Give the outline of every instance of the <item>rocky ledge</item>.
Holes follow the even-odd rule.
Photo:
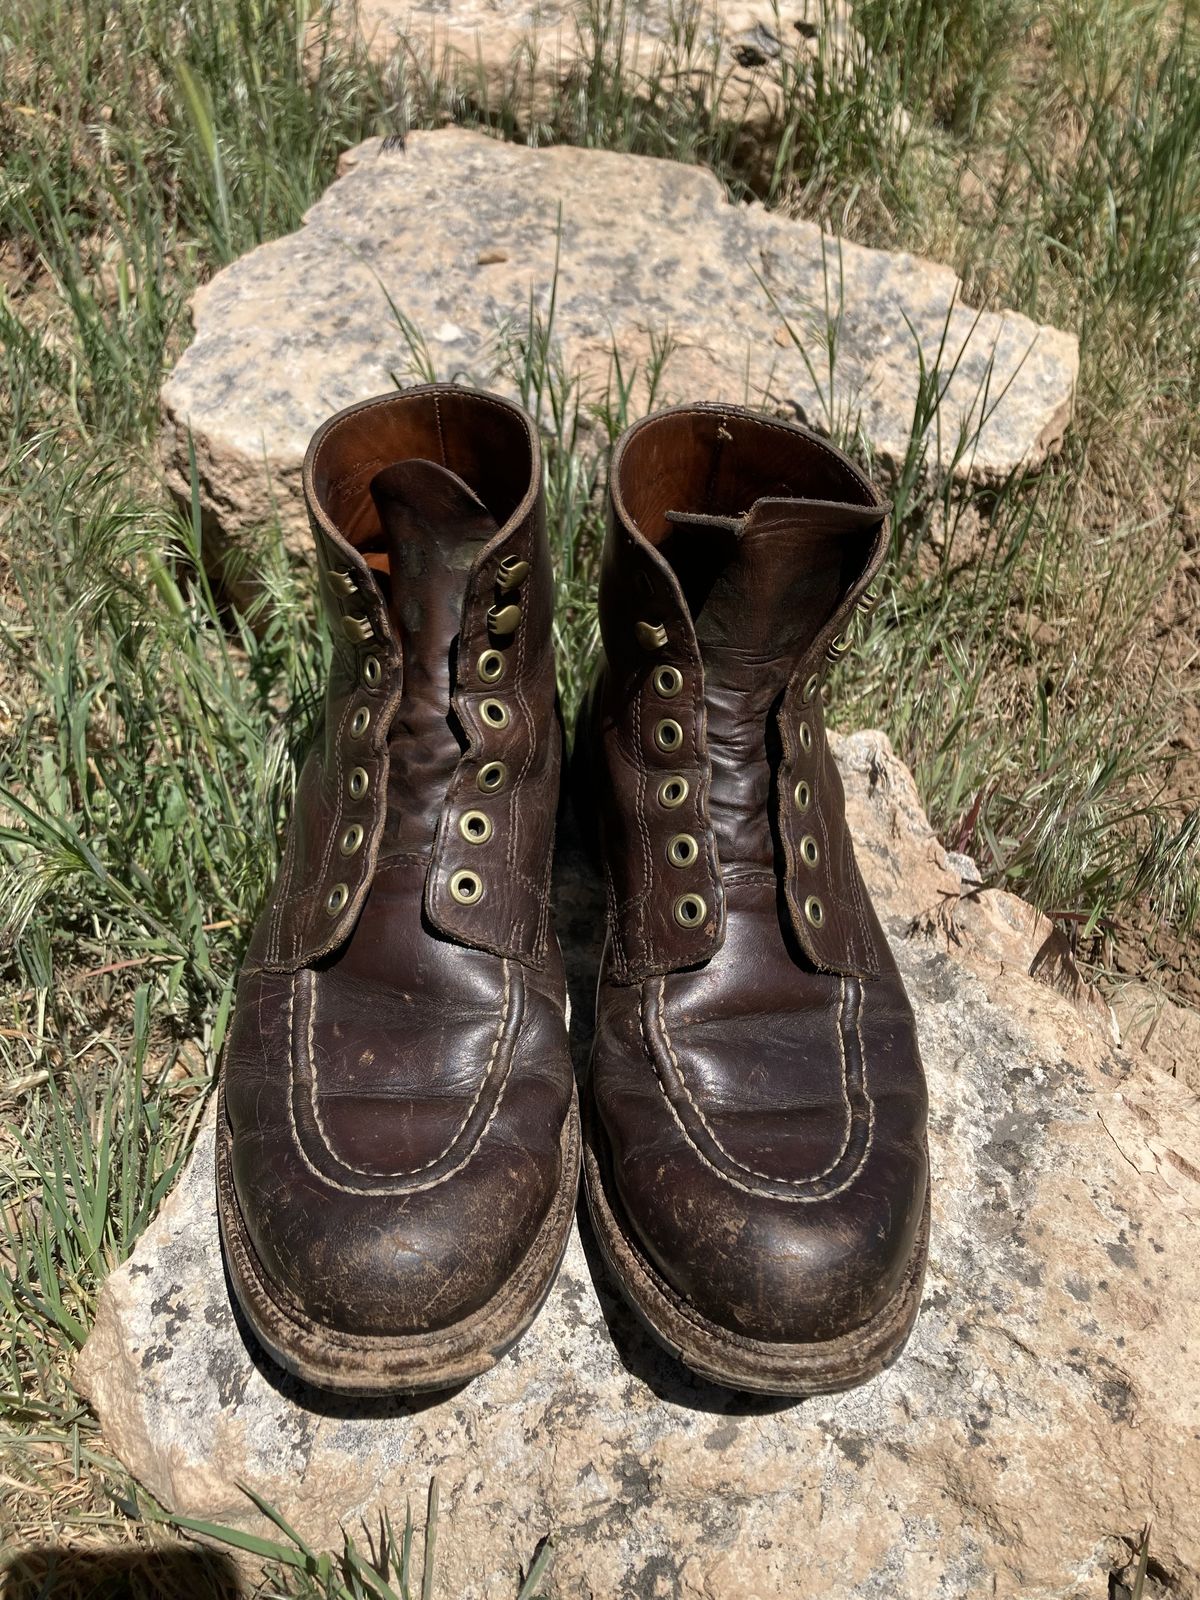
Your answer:
[[[896,1367],[855,1393],[799,1404],[754,1402],[694,1381],[643,1335],[604,1278],[586,1236],[574,1238],[552,1296],[528,1336],[490,1372],[455,1395],[417,1404],[336,1402],[286,1380],[251,1346],[226,1293],[214,1213],[212,1119],[204,1124],[184,1177],[127,1264],[109,1278],[76,1377],[98,1412],[108,1444],[159,1499],[183,1514],[253,1524],[242,1483],[268,1498],[314,1543],[376,1529],[381,1506],[402,1518],[406,1495],[419,1504],[430,1476],[440,1480],[439,1592],[465,1600],[511,1600],[539,1539],[552,1533],[558,1550],[545,1593],[575,1600],[681,1596],[704,1600],[794,1600],[798,1594],[885,1600],[954,1600],[985,1595],[1041,1600],[1100,1600],[1149,1519],[1156,1593],[1200,1594],[1200,1346],[1194,1313],[1200,1196],[1200,1115],[1181,1083],[1115,1050],[1108,1014],[1079,994],[1043,919],[1010,895],[972,889],[970,864],[941,850],[921,810],[911,778],[878,733],[836,740],[859,859],[914,1002],[930,1087],[934,1197],[931,1263],[921,1318]],[[569,852],[559,873],[559,930],[572,959],[579,1049],[584,1053],[597,894]]]
[[[871,60],[847,0],[703,0],[625,0],[614,6],[574,4],[569,0],[335,0],[331,16],[336,28],[360,39],[380,66],[452,86],[484,112],[525,130],[566,109],[600,66],[633,97],[687,96],[725,127],[749,173],[769,176],[772,145],[795,98],[811,95],[815,76],[852,83]],[[314,24],[313,55],[318,58],[327,16],[324,10]]]
[[[880,462],[903,460],[909,447],[923,358],[945,386],[937,418],[921,439],[931,462],[984,481],[1041,460],[1060,438],[1071,413],[1078,358],[1075,338],[1011,312],[975,312],[960,303],[961,284],[951,269],[916,257],[837,243],[815,225],[728,200],[710,172],[662,160],[574,148],[530,149],[457,128],[411,135],[403,147],[373,140],[348,153],[342,173],[294,234],[260,247],[219,273],[194,299],[195,336],[162,390],[167,480],[189,502],[192,446],[214,562],[226,541],[280,513],[286,530],[303,530],[299,467],[312,432],[333,410],[426,373],[516,393],[512,367],[534,316],[586,398],[614,392],[614,349],[638,406],[655,353],[667,349],[658,400],[745,399],[821,428],[858,434]]]

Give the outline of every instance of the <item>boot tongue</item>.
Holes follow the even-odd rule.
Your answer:
[[[675,530],[661,548],[677,572],[692,615],[708,681],[724,685],[763,689],[763,668],[777,667],[768,677],[786,679],[796,660],[835,613],[864,564],[885,511],[881,508],[795,499],[758,499],[742,517],[713,517],[673,512],[666,513]]]
[[[416,459],[400,462],[377,473],[369,487],[380,521],[390,572],[389,615],[404,648],[406,676],[410,646],[445,657],[460,624],[462,599],[469,573],[480,548],[499,531],[494,519],[468,485],[450,471],[428,460]]]
[[[722,864],[770,869],[775,857],[770,825],[769,711],[805,650],[832,619],[869,557],[884,510],[851,505],[779,498],[758,500],[744,516],[729,518],[666,513],[674,530],[659,547],[678,575],[691,613],[704,670],[708,746],[714,761],[709,809]]]
[[[388,607],[390,620],[402,652],[402,690],[390,731],[389,815],[384,844],[427,850],[446,786],[461,751],[451,721],[451,647],[460,630],[462,602],[471,569],[481,549],[499,531],[496,521],[466,483],[450,471],[430,461],[413,458],[384,469],[371,480],[370,490],[379,518],[389,570]]]

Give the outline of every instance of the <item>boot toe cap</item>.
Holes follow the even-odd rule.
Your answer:
[[[289,1159],[264,1160],[252,1141],[234,1141],[233,1173],[241,1221],[264,1275],[284,1303],[318,1326],[349,1335],[394,1338],[440,1333],[471,1318],[505,1289],[552,1203],[559,1178],[557,1167],[497,1145],[477,1149],[462,1171],[436,1186],[396,1192],[396,1186],[351,1192]]]
[[[235,1227],[252,1254],[256,1273],[286,1316],[336,1334],[401,1339],[456,1330],[502,1295],[534,1246],[563,1189],[563,1130],[572,1105],[570,1068],[551,1031],[535,1028],[529,1016],[496,1056],[494,1076],[475,1060],[477,1040],[466,1028],[455,1029],[462,1056],[421,1096],[411,1085],[434,1076],[427,1057],[422,1068],[404,1056],[406,1035],[395,1029],[390,1047],[379,1041],[368,1084],[342,1087],[319,1107],[296,1047],[288,986],[272,978],[246,987],[224,1066],[224,1093],[229,1183],[221,1196],[226,1228]],[[319,1041],[322,1065],[335,1083],[340,1052],[359,1053],[359,1036],[345,1028]]]
[[[659,1181],[648,1184],[627,1181],[620,1186],[623,1212],[645,1254],[669,1289],[708,1322],[745,1338],[772,1343],[818,1343],[836,1339],[869,1323],[899,1292],[915,1247],[925,1202],[926,1168],[922,1151],[892,1155],[885,1178],[868,1175],[835,1195],[810,1202],[789,1201],[773,1193],[755,1193],[734,1187],[685,1155],[659,1166]]]

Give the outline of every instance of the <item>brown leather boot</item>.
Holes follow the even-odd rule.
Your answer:
[[[218,1199],[227,1263],[239,1301],[263,1345],[289,1371],[325,1387],[364,1394],[448,1387],[487,1369],[530,1323],[551,1284],[569,1233],[579,1173],[578,1121],[564,1016],[566,988],[548,900],[561,751],[552,650],[553,577],[545,535],[538,434],[524,412],[502,400],[452,387],[422,387],[357,405],[330,419],[312,439],[303,476],[334,647],[324,718],[300,779],[290,832],[275,889],[256,927],[241,978],[225,1061],[218,1144]]]
[[[610,523],[599,590],[604,657],[577,730],[579,792],[596,800],[610,914],[585,1115],[585,1178],[593,1221],[608,1262],[649,1329],[698,1374],[736,1388],[800,1395],[834,1391],[868,1379],[897,1356],[916,1317],[928,1241],[926,1095],[910,1004],[857,869],[844,817],[844,793],[824,735],[821,684],[887,548],[887,506],[849,460],[809,431],[733,407],[699,406],[666,411],[631,428],[616,447],[610,475]]]

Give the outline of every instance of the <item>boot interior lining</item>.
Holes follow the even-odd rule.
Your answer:
[[[381,471],[409,458],[431,460],[457,474],[483,502],[501,527],[512,517],[531,487],[532,451],[528,430],[519,413],[464,388],[461,392],[444,390],[397,394],[394,398],[352,411],[328,430],[313,457],[311,477],[317,503],[342,536],[365,554],[371,567],[386,573],[388,561],[381,548],[382,530],[370,490],[371,480]]]
[[[876,503],[868,486],[817,442],[767,421],[707,410],[670,413],[637,430],[623,451],[617,488],[627,514],[648,542],[660,546],[674,530],[667,512],[739,519],[761,498],[804,499],[874,507]]]

